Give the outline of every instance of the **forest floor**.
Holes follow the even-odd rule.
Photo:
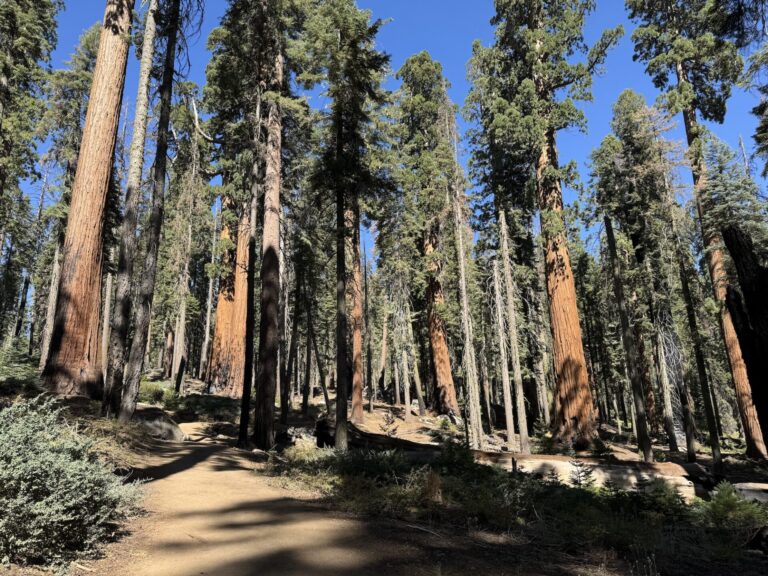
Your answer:
[[[70,566],[71,574],[94,574],[114,576],[273,576],[454,576],[474,574],[497,576],[560,575],[602,575],[626,574],[619,562],[608,558],[554,556],[549,552],[485,532],[453,533],[393,520],[366,520],[333,511],[313,493],[280,488],[253,470],[266,466],[249,452],[235,448],[232,440],[207,423],[195,422],[180,425],[190,439],[183,442],[160,442],[153,444],[134,474],[147,482],[146,513],[126,526],[126,536],[105,548],[103,558],[95,561],[82,560]],[[0,570],[0,575],[25,576],[41,572],[20,569]]]
[[[265,453],[235,448],[237,403],[223,398],[191,395],[165,404],[188,438],[182,441],[149,440],[134,427],[120,433],[135,436],[115,443],[105,452],[120,470],[130,470],[131,478],[146,482],[145,512],[128,523],[116,541],[104,547],[102,557],[94,560],[80,560],[70,565],[69,574],[121,576],[273,576],[460,576],[478,573],[490,576],[612,576],[622,574],[658,574],[654,568],[626,564],[612,549],[590,552],[535,542],[510,532],[486,530],[473,526],[443,525],[348,514],[308,484],[281,481],[270,474]],[[381,403],[372,414],[366,412],[366,423],[359,429],[380,438],[405,440],[435,450],[448,436],[460,441],[460,431],[437,417],[414,417],[404,424],[401,413]],[[315,419],[293,412],[286,433],[309,434]],[[612,460],[634,461],[638,457],[628,446],[608,441]],[[38,576],[44,570],[15,567],[0,568],[0,576]],[[570,456],[541,456],[569,462]],[[316,416],[323,408],[316,403],[311,410]],[[748,467],[751,476],[765,472]],[[104,429],[103,438],[115,432]]]

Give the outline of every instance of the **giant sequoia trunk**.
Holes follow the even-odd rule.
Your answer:
[[[439,413],[452,415],[457,418],[460,414],[452,375],[445,323],[441,315],[441,309],[444,305],[445,299],[439,276],[440,269],[434,254],[437,241],[437,231],[433,229],[427,232],[424,243],[424,254],[430,262],[427,284],[427,313],[428,329],[434,374],[434,386],[433,401],[434,407]]]
[[[768,267],[761,264],[750,237],[736,227],[730,227],[723,230],[723,237],[736,269],[741,287],[740,294],[734,290],[729,290],[728,303],[743,350],[750,381],[754,383],[752,390],[755,407],[762,430],[768,430]]]
[[[124,206],[124,215],[120,230],[120,240],[115,285],[115,301],[109,338],[109,349],[102,411],[113,416],[117,413],[122,395],[123,375],[129,330],[131,306],[131,291],[134,261],[136,257],[137,243],[138,208],[141,197],[141,182],[144,163],[145,140],[148,121],[150,77],[152,72],[157,24],[158,0],[151,0],[148,10],[143,37],[138,92],[137,93]]]
[[[554,131],[550,131],[537,163],[537,182],[541,219],[541,227],[545,242],[545,268],[552,334],[556,384],[555,395],[554,436],[560,442],[584,445],[590,442],[594,436],[595,418],[592,396],[589,384],[576,298],[575,284],[570,262],[563,216],[563,201],[560,180],[548,173],[558,165]]]
[[[630,324],[623,284],[621,268],[616,247],[616,243],[611,220],[608,216],[604,216],[604,221],[613,281],[613,288],[622,331],[622,340],[625,352],[626,364],[632,388],[632,393],[635,411],[635,433],[645,462],[653,462],[653,455],[651,441],[649,434],[643,388],[642,363],[646,360],[641,354],[636,338],[637,332],[634,327]]]
[[[111,176],[130,39],[133,0],[110,0],[107,4],[74,182],[63,249],[62,271],[50,348],[50,355],[43,374],[53,392],[60,396],[84,396],[100,398],[103,381],[99,350],[99,321],[101,290],[101,268],[105,206]]]
[[[223,356],[219,358],[220,362],[219,366],[223,373],[218,381],[222,394],[231,398],[238,398],[242,397],[245,356],[245,339],[248,293],[247,273],[249,260],[249,244],[251,225],[250,202],[244,204],[237,229],[236,256],[234,275],[234,296],[231,331],[226,336]]]
[[[270,109],[267,126],[266,168],[264,202],[264,219],[262,241],[262,250],[259,342],[257,376],[256,416],[254,434],[254,442],[259,448],[270,449],[274,443],[274,415],[279,363],[279,357],[280,249],[280,197],[281,175],[282,123],[281,110],[277,104],[273,104]],[[282,56],[278,56],[276,63],[276,74],[282,84],[283,67]]]
[[[157,141],[155,162],[152,177],[152,204],[147,232],[147,252],[136,304],[134,336],[132,340],[125,371],[125,382],[121,402],[119,418],[120,422],[128,422],[132,417],[137,404],[140,381],[147,344],[157,269],[157,261],[163,221],[167,167],[168,140],[175,69],[177,38],[179,32],[181,0],[172,0],[168,6],[169,12],[165,15],[166,33],[167,39],[162,78],[159,90],[160,98],[160,111],[157,126]]]
[[[250,211],[249,202],[240,208],[240,216],[235,234],[236,240],[235,256],[230,275],[222,284],[217,307],[217,318],[209,370],[209,381],[215,393],[234,398],[240,398],[242,393],[245,352],[245,333],[247,306],[247,280],[248,250],[250,230]],[[229,230],[224,228],[221,235],[229,234]]]
[[[747,454],[753,457],[768,458],[762,432],[753,401],[751,386],[738,337],[726,300],[729,282],[726,270],[719,232],[705,225],[705,217],[702,192],[706,184],[706,167],[701,156],[699,135],[700,129],[697,123],[695,109],[688,108],[683,111],[684,122],[689,148],[695,156],[691,161],[693,176],[695,200],[702,233],[715,300],[720,306],[720,323],[722,335],[728,359],[747,446]],[[681,86],[687,83],[687,74],[682,64],[678,64],[676,69],[678,82]]]

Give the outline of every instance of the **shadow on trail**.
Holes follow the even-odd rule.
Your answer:
[[[540,549],[526,540],[511,541],[508,537],[503,545],[475,537],[442,534],[429,528],[411,525],[402,521],[370,519],[353,519],[332,511],[320,503],[284,497],[240,502],[220,509],[181,513],[173,516],[171,521],[196,518],[203,534],[216,534],[215,538],[200,538],[194,534],[181,532],[171,540],[156,542],[152,554],[163,557],[170,554],[182,558],[197,556],[196,573],[214,576],[458,576],[481,574],[489,576],[574,576],[585,573],[577,561],[571,566],[552,560],[545,549]],[[167,576],[181,576],[183,572],[171,572]],[[607,570],[604,574],[616,574]]]
[[[233,455],[227,453],[231,448],[225,444],[201,444],[191,441],[181,443],[169,443],[160,445],[153,448],[153,454],[165,460],[162,464],[134,469],[133,476],[137,479],[150,482],[166,478],[188,470],[208,460],[213,459],[211,466],[214,470],[220,471],[235,470],[249,470],[253,469],[243,465],[243,461]]]

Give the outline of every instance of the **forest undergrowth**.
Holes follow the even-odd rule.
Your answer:
[[[523,542],[540,551],[571,556],[600,552],[618,556],[632,566],[633,574],[674,575],[739,573],[745,575],[764,574],[768,566],[764,558],[749,549],[754,536],[768,521],[768,506],[744,500],[729,482],[721,482],[708,500],[698,499],[690,505],[664,480],[654,480],[628,492],[610,484],[597,488],[589,466],[577,466],[572,478],[540,477],[475,463],[470,451],[455,443],[446,443],[439,458],[429,465],[412,464],[401,451],[351,450],[345,453],[328,448],[318,448],[306,437],[280,453],[273,453],[265,473],[282,487],[311,489],[324,500],[341,511],[367,517],[385,517],[421,523],[435,530],[488,531],[503,534],[513,542]]]

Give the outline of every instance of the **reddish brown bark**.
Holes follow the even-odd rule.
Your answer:
[[[558,167],[554,132],[550,132],[537,164],[537,183],[542,222],[542,231],[545,243],[545,269],[553,342],[553,355],[556,381],[554,399],[554,436],[559,442],[585,444],[593,439],[595,428],[595,412],[588,378],[576,298],[575,284],[571,267],[563,217],[563,201],[560,180],[547,172]]]
[[[62,269],[49,359],[43,374],[53,392],[60,396],[79,396],[100,397],[103,383],[99,349],[102,243],[105,205],[111,175],[129,47],[133,0],[109,0],[107,4],[74,182],[63,251]]]
[[[445,300],[442,286],[439,280],[439,265],[434,257],[435,246],[437,241],[433,230],[427,234],[424,244],[424,253],[430,263],[427,291],[427,309],[428,327],[434,371],[434,392],[433,399],[434,407],[440,414],[452,414],[456,416],[460,415],[451,369],[445,324],[439,310],[444,304]]]
[[[245,334],[247,303],[247,282],[248,248],[250,224],[249,206],[244,206],[235,232],[236,246],[235,255],[231,275],[223,281],[218,300],[216,324],[208,379],[216,393],[234,398],[240,397],[242,393],[245,352]],[[222,238],[229,238],[230,232],[225,226],[222,230]]]

